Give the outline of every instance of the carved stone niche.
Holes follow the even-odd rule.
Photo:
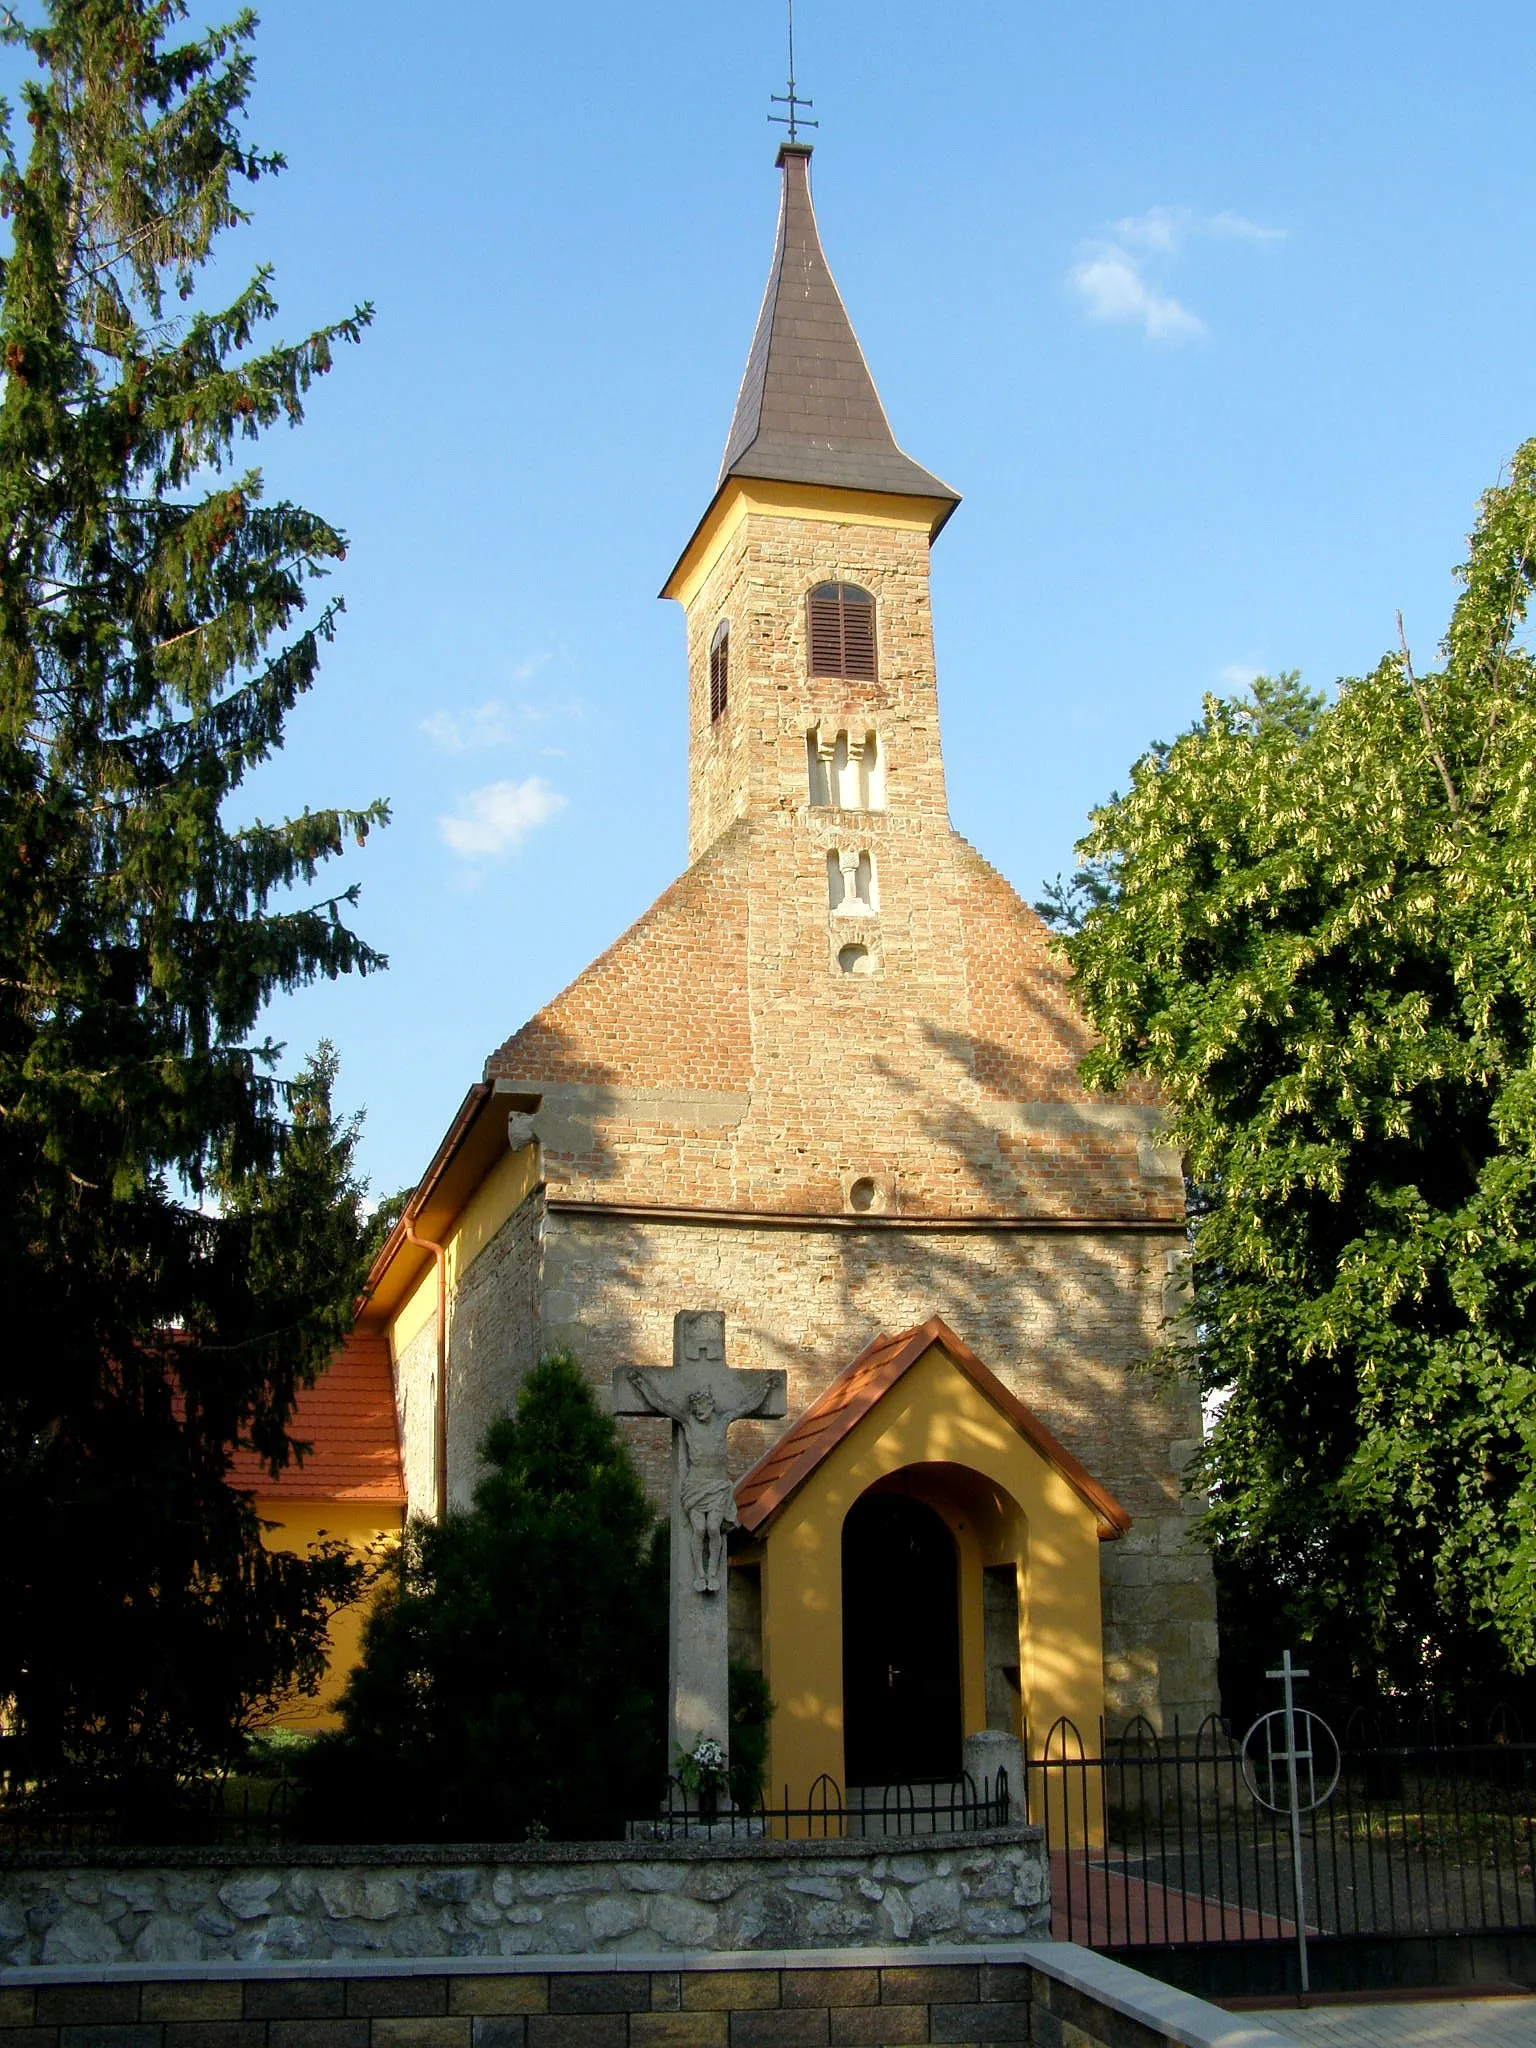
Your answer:
[[[851,917],[835,916],[829,920],[829,963],[832,973],[841,980],[855,982],[880,976],[883,972],[883,952],[878,921],[869,916]]]
[[[828,850],[825,857],[827,866],[829,913],[855,917],[872,917],[878,909],[877,887],[872,853],[867,849],[845,846]]]
[[[845,725],[821,723],[807,732],[808,799],[811,807],[876,813],[885,809],[885,769],[883,749],[875,726],[856,716]]]
[[[845,1211],[853,1215],[876,1215],[892,1213],[895,1207],[894,1188],[890,1175],[880,1171],[861,1171],[843,1176],[843,1199]]]

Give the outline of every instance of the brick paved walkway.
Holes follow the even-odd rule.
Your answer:
[[[1501,1997],[1462,2001],[1424,2001],[1399,2004],[1326,2005],[1300,2010],[1294,2007],[1247,2012],[1243,2015],[1319,2048],[1536,2048],[1536,1997]]]

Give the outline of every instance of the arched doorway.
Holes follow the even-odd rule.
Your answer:
[[[957,1777],[961,1764],[962,1715],[958,1552],[950,1530],[936,1510],[903,1494],[881,1490],[863,1495],[846,1514],[842,1534],[843,1687],[846,1780],[851,1785],[880,1785]]]

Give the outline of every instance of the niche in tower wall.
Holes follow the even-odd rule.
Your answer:
[[[958,1552],[953,1536],[939,1514],[926,1504],[889,1491],[862,1495],[845,1517],[842,1539],[843,1675],[846,1779],[850,1785],[884,1785],[954,1779],[961,1767],[961,1667]]]
[[[885,806],[883,753],[876,730],[834,729],[819,725],[807,732],[807,758],[809,801],[813,807],[863,811],[882,811]]]
[[[829,911],[852,915],[870,915],[876,909],[873,858],[867,850],[841,848],[827,852]]]

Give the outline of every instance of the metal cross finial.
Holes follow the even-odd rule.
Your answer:
[[[785,117],[769,113],[768,121],[788,127],[788,142],[796,142],[799,127],[816,128],[820,123],[799,116],[798,109],[813,107],[814,101],[796,94],[794,70],[793,25],[793,0],[787,0],[788,26],[788,72],[787,93],[783,95],[770,95],[772,104],[783,104],[789,109]]]

